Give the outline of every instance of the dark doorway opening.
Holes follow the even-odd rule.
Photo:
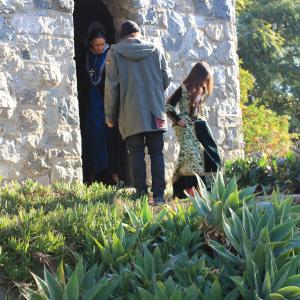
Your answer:
[[[88,48],[86,42],[87,33],[90,25],[95,22],[101,23],[104,27],[106,32],[107,43],[111,45],[114,41],[115,32],[114,30],[113,19],[105,5],[99,0],[75,0],[74,21],[74,32],[75,52],[75,56],[77,75],[80,122],[82,141],[82,150],[83,172],[84,182],[87,182],[87,176],[88,176],[86,168],[87,154],[87,144],[85,128],[86,122],[86,115],[88,100],[87,102],[85,88],[87,84],[86,54]],[[106,183],[105,174],[100,180]]]

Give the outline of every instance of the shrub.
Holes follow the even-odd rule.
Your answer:
[[[246,186],[257,185],[258,187],[257,192],[263,191],[269,194],[275,189],[279,188],[279,191],[288,194],[295,194],[300,193],[300,161],[294,153],[290,152],[286,156],[281,158],[261,156],[260,157],[256,156],[245,160],[239,160],[227,162],[225,166],[226,176],[229,180],[234,175],[237,179],[237,183],[240,188]]]
[[[252,99],[249,102],[249,94],[255,86],[255,79],[249,71],[240,68],[241,101],[241,105],[243,116],[243,130],[245,145],[245,151],[247,158],[259,153],[268,156],[285,156],[292,148],[294,139],[298,137],[298,135],[289,133],[290,119],[287,115],[279,116],[273,111],[260,104],[259,103],[258,99]]]
[[[289,133],[289,126],[290,118],[287,116],[279,116],[271,110],[264,107],[255,102],[247,106],[242,106],[243,116],[243,129],[245,145],[245,152],[247,157],[252,156],[258,153],[262,153],[268,156],[285,156],[292,148],[292,139],[296,137],[295,135]]]

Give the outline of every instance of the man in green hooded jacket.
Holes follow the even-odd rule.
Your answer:
[[[145,147],[147,146],[151,161],[152,189],[155,202],[164,202],[165,180],[165,176],[163,150],[164,145],[163,134],[167,128],[165,110],[165,99],[164,92],[170,83],[170,78],[164,57],[160,50],[152,44],[141,40],[141,31],[139,27],[135,22],[129,21],[125,21],[122,26],[121,31],[121,40],[118,44],[112,45],[107,57],[106,70],[105,104],[106,122],[110,128],[118,124],[122,136],[125,142],[129,156],[129,163],[133,178],[133,182],[138,194],[147,194],[145,154]]]

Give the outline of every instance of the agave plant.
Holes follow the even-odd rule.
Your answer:
[[[140,202],[140,206],[137,213],[125,206],[125,209],[129,217],[130,225],[126,225],[126,228],[130,230],[131,232],[138,231],[144,239],[151,238],[159,228],[161,223],[164,218],[169,212],[164,208],[155,215],[150,207],[147,199],[145,198]]]
[[[170,262],[173,278],[183,286],[189,286],[194,285],[198,287],[203,289],[205,285],[206,281],[214,280],[216,274],[212,267],[209,268],[208,257],[205,255],[197,254],[192,257],[189,257],[187,252],[185,252],[175,256],[171,256]]]
[[[169,296],[176,297],[170,299],[177,299],[177,293],[173,294],[174,290],[180,288],[180,293],[183,293],[183,287],[187,288],[190,287],[188,295],[199,295],[204,289],[206,283],[211,279],[216,278],[215,273],[210,270],[205,264],[205,256],[195,256],[190,259],[186,252],[166,259],[157,246],[152,254],[144,243],[142,255],[138,249],[132,259],[132,263],[120,269],[119,284],[116,290],[121,300],[122,299],[129,299],[134,300],[147,299],[159,296],[156,284]],[[176,284],[176,287],[170,293],[165,290],[173,280]],[[166,281],[169,284],[162,283]],[[158,297],[158,299],[167,299]],[[152,295],[150,298],[146,297]]]
[[[175,284],[173,280],[170,277],[165,283],[157,281],[154,282],[153,287],[154,285],[153,292],[148,291],[140,287],[138,289],[140,297],[141,300],[154,300],[159,299],[170,300],[174,299],[183,300],[195,300],[202,299],[202,295],[201,291],[192,286],[183,290],[180,285]]]
[[[293,218],[292,211],[300,206],[293,206],[291,197],[281,201],[280,206],[276,200],[274,206],[273,202],[254,205],[251,209],[245,204],[242,209],[242,216],[238,216],[233,210],[230,210],[231,216],[230,220],[223,213],[223,226],[226,237],[230,245],[230,249],[226,246],[219,243],[213,240],[209,240],[209,245],[220,255],[231,264],[239,264],[243,263],[257,253],[260,249],[261,245],[267,244],[271,246],[275,256],[281,256],[286,255],[292,251],[296,251],[300,249],[300,238],[299,234],[296,230],[296,225],[300,222],[300,218]],[[234,252],[239,255],[234,255]]]
[[[242,276],[232,276],[230,277],[243,299],[248,300],[254,300],[258,299],[269,300],[286,300],[284,299],[292,300],[296,300],[300,299],[300,256],[295,256],[289,259],[287,259],[285,264],[281,265],[275,257],[270,247],[266,247],[262,256],[259,262],[255,262],[252,258],[246,261],[246,270]]]
[[[163,251],[167,253],[171,253],[175,255],[179,253],[187,251],[190,255],[194,255],[202,246],[204,242],[202,232],[199,233],[198,226],[199,220],[194,211],[192,207],[189,208],[190,212],[184,211],[182,207],[178,205],[175,210],[168,209],[167,219],[166,217],[161,224],[161,228],[162,232],[160,233],[159,240],[161,240],[160,248],[165,250]]]
[[[114,230],[112,234],[106,235],[100,229],[101,241],[90,235],[90,237],[100,251],[101,261],[104,267],[108,272],[115,268],[123,267],[128,263],[135,252],[137,246],[141,244],[148,244],[154,241],[156,236],[156,232],[160,230],[160,223],[167,213],[167,211],[163,209],[159,214],[154,217],[154,215],[147,201],[144,199],[141,203],[141,205],[136,212],[124,206],[129,218],[129,224],[122,223]]]
[[[300,256],[296,254],[300,249],[300,237],[296,230],[296,226],[300,219],[294,219],[292,213],[295,209],[290,198],[278,201],[278,197],[275,197],[271,203],[259,203],[250,208],[244,203],[242,210],[242,216],[238,216],[232,209],[230,219],[223,214],[223,226],[228,242],[226,246],[212,240],[208,244],[218,253],[221,258],[221,267],[232,281],[242,297],[246,300],[251,300],[262,299],[266,300],[273,299],[300,299]]]
[[[163,261],[162,255],[158,247],[154,251],[153,256],[144,244],[143,255],[142,255],[137,252],[133,262],[134,266],[137,276],[142,283],[144,287],[149,288],[152,282],[153,278],[155,278],[158,280],[163,280],[164,276],[171,270],[170,261]]]
[[[118,283],[118,279],[112,279],[104,278],[97,282],[97,267],[95,264],[91,269],[87,270],[84,266],[82,260],[80,260],[74,272],[70,274],[69,278],[66,277],[62,261],[60,264],[54,277],[45,267],[44,272],[44,280],[34,274],[32,274],[37,285],[37,291],[27,288],[22,293],[26,300],[105,300],[109,299]]]
[[[205,289],[198,288],[194,285],[184,288],[180,285],[176,284],[170,276],[166,282],[154,281],[153,286],[153,291],[146,290],[140,287],[138,289],[139,294],[141,300],[174,300],[172,299],[181,300],[207,300],[211,299],[218,300],[233,300],[237,299],[238,293],[234,291],[224,296],[222,290],[221,286],[218,279],[215,279],[213,283],[207,281]]]
[[[105,236],[102,232],[102,243],[95,238],[91,236],[92,239],[100,252],[101,258],[101,262],[106,271],[110,271],[111,268],[118,268],[122,265],[126,265],[130,260],[130,256],[134,251],[137,244],[138,238],[138,233],[134,232],[130,234],[127,234],[124,229],[123,224],[120,224],[111,237]]]
[[[228,184],[224,184],[224,179],[222,173],[218,172],[215,178],[210,191],[208,191],[206,186],[199,176],[197,176],[198,182],[198,189],[193,188],[193,193],[186,193],[188,197],[192,200],[194,206],[198,213],[204,220],[201,227],[205,232],[206,240],[213,239],[224,241],[223,226],[223,214],[228,217],[230,214],[230,210],[239,211],[242,207],[244,202],[249,204],[254,202],[255,196],[254,192],[256,188],[255,186],[246,188],[242,190],[238,190],[237,182],[235,177],[232,177]]]

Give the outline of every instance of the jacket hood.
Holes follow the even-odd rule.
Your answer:
[[[131,39],[126,39],[116,44],[111,47],[113,49],[123,56],[130,60],[137,61],[142,60],[149,56],[150,54],[154,52],[155,48],[153,44],[143,41],[139,39],[129,38]]]

